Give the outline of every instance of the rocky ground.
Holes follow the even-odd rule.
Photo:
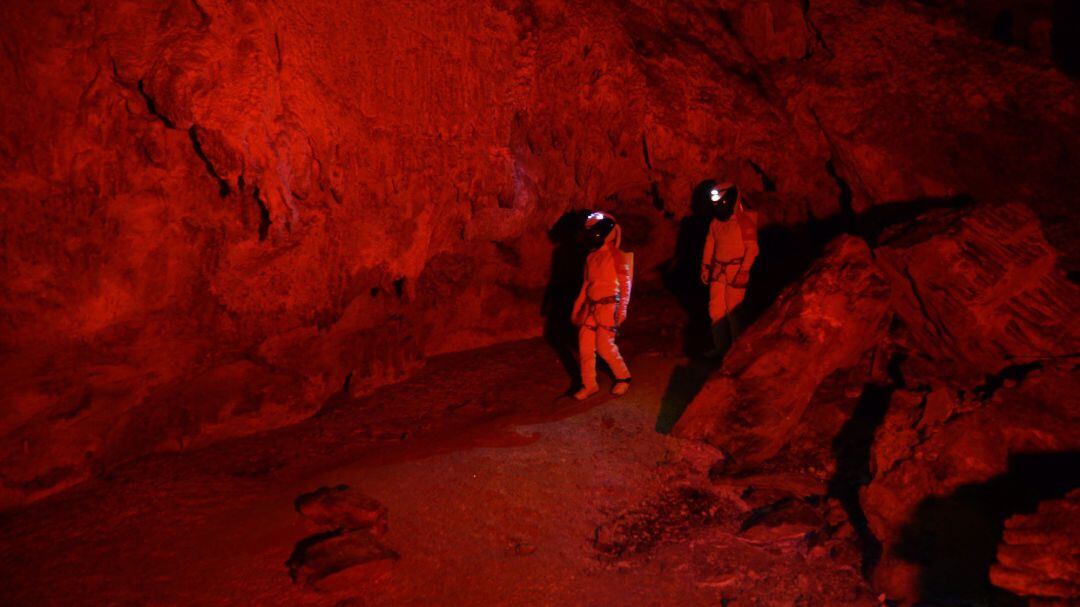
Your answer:
[[[889,226],[859,223],[821,248],[821,254],[770,303],[745,310],[755,320],[719,362],[685,357],[698,346],[692,292],[639,294],[622,343],[636,376],[630,396],[579,403],[565,396],[571,384],[562,334],[437,357],[414,377],[357,399],[344,387],[307,420],[288,427],[171,454],[160,453],[105,471],[84,485],[7,514],[0,521],[0,599],[9,604],[292,604],[335,605],[461,604],[1008,605],[1069,605],[1079,599],[1076,506],[1080,472],[1076,315],[1080,290],[1064,273],[1033,212],[1022,204],[941,209]]]
[[[675,326],[656,333],[654,324],[673,302],[664,300],[642,306],[624,342],[636,376],[632,392],[622,399],[599,398],[584,405],[559,397],[569,383],[550,346],[537,339],[434,359],[417,377],[358,400],[339,397],[314,418],[293,427],[226,442],[196,452],[152,456],[4,518],[0,524],[0,603],[7,605],[402,605],[644,605],[667,604],[797,605],[869,605],[877,602],[861,576],[853,532],[837,502],[823,497],[795,498],[772,479],[708,480],[708,469],[718,455],[710,447],[657,432],[671,410],[684,405],[668,380],[690,362],[680,356]]]

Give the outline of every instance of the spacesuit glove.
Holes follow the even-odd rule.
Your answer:
[[[701,272],[700,279],[703,284],[708,285],[710,282],[710,271],[707,266],[703,266]]]
[[[748,278],[745,274],[740,272],[734,277],[730,283],[731,287],[743,289],[747,288],[748,284]]]

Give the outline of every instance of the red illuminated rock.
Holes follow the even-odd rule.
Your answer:
[[[286,564],[294,581],[310,588],[321,590],[356,590],[386,577],[400,558],[398,554],[382,544],[367,532],[331,532],[310,537],[299,543]]]
[[[886,328],[891,290],[885,276],[873,261],[869,247],[862,240],[845,236],[837,240],[801,281],[785,290],[777,303],[742,336],[727,355],[719,374],[709,380],[675,427],[674,433],[680,437],[704,439],[723,449],[740,465],[758,463],[776,454],[790,438],[820,383],[834,371],[855,365],[865,353],[879,342]]]
[[[1023,205],[1013,205],[931,215],[892,238],[876,254],[893,285],[895,311],[903,327],[896,339],[907,352],[900,369],[907,385],[932,387],[932,391],[897,391],[872,445],[873,481],[863,490],[861,502],[872,532],[883,543],[884,555],[875,577],[890,596],[917,598],[919,592],[974,593],[975,587],[951,587],[949,579],[965,579],[971,572],[948,572],[925,563],[932,549],[919,540],[942,533],[935,525],[962,529],[965,522],[999,515],[975,512],[965,515],[974,500],[992,511],[1003,498],[994,489],[1018,475],[1039,473],[1039,458],[1080,448],[1080,422],[1072,395],[1080,393],[1080,384],[1063,360],[1080,345],[1074,321],[1080,290],[1060,271],[1059,254],[1044,238],[1033,213]],[[1019,472],[1014,458],[1022,456],[1037,462]],[[1069,470],[1047,471],[1068,481]],[[938,556],[938,561],[964,561],[963,557]],[[1022,486],[1013,493],[1038,490]],[[990,566],[979,561],[972,569]],[[955,524],[940,523],[955,516]],[[980,550],[969,546],[968,555]]]
[[[1069,359],[1080,345],[1075,322],[1080,289],[1061,272],[1060,254],[1044,237],[1035,214],[1022,204],[933,212],[884,235],[872,253],[860,240],[843,236],[824,257],[738,340],[718,374],[710,379],[676,426],[677,435],[708,440],[732,456],[718,472],[729,473],[747,467],[776,477],[795,472],[812,481],[821,475],[802,466],[823,464],[831,470],[830,489],[848,500],[849,517],[865,518],[868,536],[881,543],[882,553],[874,575],[875,585],[890,597],[911,601],[958,597],[977,602],[991,591],[985,580],[995,549],[995,524],[1078,481],[1074,454],[1080,447],[1080,417],[1075,398],[1080,386]],[[868,382],[858,402],[837,396],[835,382]],[[872,385],[883,402],[864,402]],[[1066,552],[1048,558],[1070,558]],[[846,412],[841,426],[836,414]]]
[[[1076,482],[1075,461],[1069,463],[1067,454],[1080,449],[1080,417],[1070,396],[1080,390],[1080,384],[1069,370],[1061,366],[1051,366],[1028,373],[1014,388],[1002,388],[986,400],[974,395],[951,404],[954,414],[943,418],[935,414],[937,391],[921,397],[897,393],[873,442],[874,478],[861,494],[861,503],[872,532],[882,543],[884,553],[875,575],[876,584],[892,597],[931,599],[925,592],[973,593],[981,589],[962,581],[987,570],[993,555],[994,521],[1009,514],[1012,508],[1030,507],[1029,501],[1058,486]],[[941,564],[956,563],[955,571]]]
[[[567,209],[600,206],[620,217],[646,286],[672,251],[692,186],[713,175],[741,183],[766,223],[794,224],[909,198],[970,193],[982,200],[1030,199],[1042,219],[1055,219],[1052,243],[1075,243],[1060,218],[1072,217],[1077,133],[1075,82],[898,3],[748,1],[610,2],[378,3],[91,0],[15,1],[0,6],[3,46],[14,50],[3,71],[0,129],[0,196],[5,208],[0,246],[0,508],[39,498],[148,451],[189,448],[302,420],[347,384],[355,395],[410,374],[433,354],[539,334],[543,321],[538,312],[553,255],[547,231]]]
[[[358,493],[344,484],[333,487],[322,487],[315,491],[299,496],[295,503],[296,510],[317,525],[347,531],[368,530],[377,536],[385,533],[387,526],[387,509],[376,500]]]
[[[1070,493],[1066,499],[1043,502],[1036,513],[1015,516],[1006,521],[1003,540],[997,552],[997,562],[990,571],[990,578],[993,583],[1031,601],[1036,605],[1062,605],[1073,604],[1080,599],[1080,552],[1076,551],[1080,543],[1080,489]]]
[[[958,385],[971,385],[1009,365],[1068,355],[1080,349],[1080,329],[1074,321],[1080,308],[1080,289],[1060,271],[1060,253],[1046,241],[1035,214],[1025,205],[1011,204],[990,208],[934,214],[897,235],[878,250],[876,256],[894,284],[896,310],[910,334],[911,348],[918,351],[923,362],[918,374],[941,377]]]

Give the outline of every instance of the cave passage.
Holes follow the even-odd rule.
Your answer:
[[[0,377],[0,605],[298,605],[316,607],[423,605],[753,605],[881,607],[1080,604],[1080,372],[1080,80],[1079,2],[1063,0],[647,0],[435,2],[336,2],[329,0],[11,0],[0,3]]]

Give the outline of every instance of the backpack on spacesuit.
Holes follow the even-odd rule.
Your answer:
[[[616,265],[616,272],[623,287],[620,291],[620,297],[616,314],[616,318],[619,325],[626,319],[631,296],[633,280],[634,266],[634,253],[622,251],[619,247],[618,237],[615,244],[613,257]]]

